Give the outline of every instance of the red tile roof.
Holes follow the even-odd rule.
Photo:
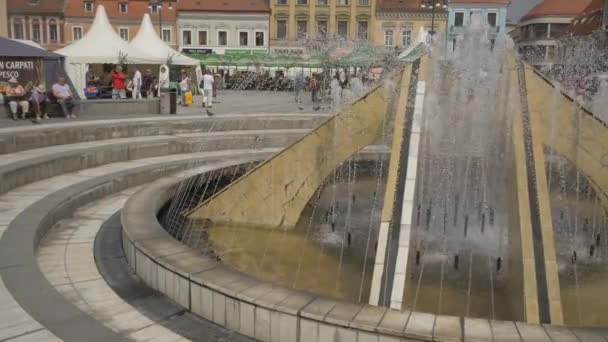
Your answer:
[[[586,8],[578,15],[573,19],[568,31],[568,34],[575,35],[586,35],[591,33],[601,28],[602,28],[603,15],[604,9],[604,0],[592,0]]]
[[[225,12],[256,13],[270,13],[269,0],[179,0],[178,11],[185,11],[210,12]]]
[[[50,14],[52,13],[59,14],[63,13],[64,9],[64,0],[7,0],[7,12],[17,14]]]
[[[531,9],[521,20],[522,21],[534,18],[548,16],[575,16],[584,10],[591,0],[545,0]]]
[[[94,12],[85,12],[84,7],[84,2],[92,2],[95,10],[98,5],[103,5],[110,20],[115,19],[119,19],[137,21],[141,21],[144,14],[150,12],[148,7],[151,1],[145,0],[94,0],[65,0],[66,4],[65,13],[65,17],[94,18]],[[176,15],[176,3],[173,3],[173,10],[168,10],[168,3],[165,2],[162,14],[162,20],[168,22],[175,21]],[[128,8],[127,13],[119,13],[119,3],[124,2],[128,3]],[[158,16],[157,14],[150,14],[154,23],[157,20]]]

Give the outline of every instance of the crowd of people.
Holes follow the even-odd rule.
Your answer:
[[[86,87],[85,96],[88,98],[100,98],[125,99],[129,97],[134,99],[151,98],[155,97],[158,92],[158,88],[163,81],[154,76],[151,70],[147,69],[141,72],[137,67],[131,76],[124,72],[122,66],[116,66],[112,71],[100,77],[91,68],[87,71],[86,78]],[[168,88],[168,78],[166,81]]]
[[[21,119],[25,120],[29,117],[34,123],[38,123],[43,119],[49,119],[48,113],[50,105],[56,105],[66,119],[77,118],[73,111],[74,103],[73,101],[74,97],[71,89],[64,77],[59,77],[52,87],[51,91],[47,91],[46,87],[38,81],[36,85],[28,84],[25,86],[21,85],[15,77],[8,80],[9,85],[2,95],[4,102],[8,104],[11,116],[13,120]]]

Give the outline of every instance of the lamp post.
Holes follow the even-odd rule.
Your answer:
[[[432,16],[431,31],[430,29],[429,33],[431,36],[431,42],[435,33],[436,33],[435,28],[435,18],[436,12],[437,10],[446,9],[447,7],[447,0],[423,0],[421,6],[421,8],[430,9],[432,10]]]
[[[173,10],[172,1],[170,0],[158,0],[150,2],[148,7],[151,13],[154,14],[155,12],[158,13],[159,19],[159,31],[161,39],[162,40],[164,41],[162,25],[162,17],[163,3],[168,1],[168,5],[167,9],[169,10]]]

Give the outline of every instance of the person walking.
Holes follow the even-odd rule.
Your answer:
[[[186,94],[190,91],[190,87],[189,82],[190,84],[190,79],[187,74],[188,73],[182,72],[182,75],[180,83],[179,83],[181,95],[181,102],[182,106],[188,106],[187,102],[186,101]]]
[[[142,89],[142,75],[138,68],[136,69],[132,80],[133,84],[132,97],[134,99],[142,99],[142,93],[141,95]]]
[[[21,118],[25,120],[27,114],[29,110],[29,102],[27,101],[26,92],[22,85],[20,85],[15,77],[11,77],[8,82],[9,86],[6,92],[7,99],[11,112],[13,120],[18,120],[18,111],[21,107]]]
[[[146,69],[142,77],[142,82],[141,91],[146,94],[146,99],[150,99],[154,97],[153,90],[153,78],[150,69]]]
[[[116,66],[115,70],[111,73],[113,83],[112,96],[113,99],[126,99],[126,80],[128,76],[127,74],[123,73],[123,70],[121,66]]]
[[[72,118],[76,118],[76,115],[71,112],[74,106],[72,93],[70,87],[66,83],[64,77],[58,77],[57,83],[53,84],[52,89],[53,96],[56,98],[58,104],[60,104],[63,113],[66,119]]]
[[[295,95],[295,102],[298,104],[302,103],[301,94],[305,89],[306,85],[306,81],[302,71],[300,72],[296,75],[294,87]]]
[[[213,115],[209,110],[213,105],[213,94],[214,78],[211,74],[209,70],[206,70],[203,76],[203,86],[202,86],[204,93],[203,103],[203,107],[207,107],[207,115]]]
[[[315,72],[310,79],[309,86],[310,91],[311,89],[311,98],[313,105],[320,101],[318,95],[320,88],[320,84],[318,78],[318,76]]]

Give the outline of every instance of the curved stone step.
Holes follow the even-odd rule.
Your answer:
[[[81,121],[65,123],[22,127],[0,128],[0,155],[38,148],[91,141],[157,135],[170,135],[199,132],[277,129],[309,129],[315,127],[331,116],[323,114],[312,114],[289,113],[285,114],[266,114],[224,115],[210,118],[201,116],[186,116],[108,120],[101,120]]]
[[[189,328],[188,331],[179,330],[182,335],[168,328],[175,328],[175,321],[182,319],[183,309],[177,305],[166,304],[161,306],[162,302],[150,303],[144,314],[114,292],[97,268],[99,261],[94,256],[98,237],[98,233],[102,225],[121,208],[124,202],[141,187],[137,186],[106,197],[77,209],[72,218],[59,221],[41,241],[37,259],[41,271],[55,289],[74,305],[120,335],[138,341],[144,341],[153,337],[160,340],[184,340],[188,336],[193,339],[202,340],[200,334],[218,335],[231,340],[245,341],[249,340],[212,324],[198,320],[193,315],[180,324]],[[186,176],[210,169],[206,167],[205,170],[188,170],[168,177],[182,179]],[[146,296],[139,301],[152,299]],[[113,260],[116,256],[107,256]],[[127,264],[122,261],[127,269]]]
[[[243,162],[258,160],[279,151],[275,148],[257,150],[237,150],[174,155],[110,164],[95,168],[64,175],[26,185],[0,196],[0,212],[0,273],[4,287],[0,287],[0,296],[3,308],[13,308],[7,313],[17,320],[20,329],[15,335],[12,321],[0,323],[0,331],[8,337],[45,333],[50,338],[57,337],[68,340],[82,340],[84,336],[88,339],[124,340],[118,335],[78,309],[57,292],[39,270],[36,258],[38,242],[48,229],[60,220],[71,216],[75,209],[93,200],[101,198],[129,187],[145,183],[166,175],[195,166],[229,159],[233,161],[237,158]]]
[[[251,130],[214,132],[182,133],[174,135],[159,135],[106,140],[76,143],[67,145],[59,145],[2,155],[0,159],[0,194],[17,187],[54,176],[111,163],[175,154],[247,148],[278,147],[286,146],[306,133],[309,129],[267,129],[265,130]]]

